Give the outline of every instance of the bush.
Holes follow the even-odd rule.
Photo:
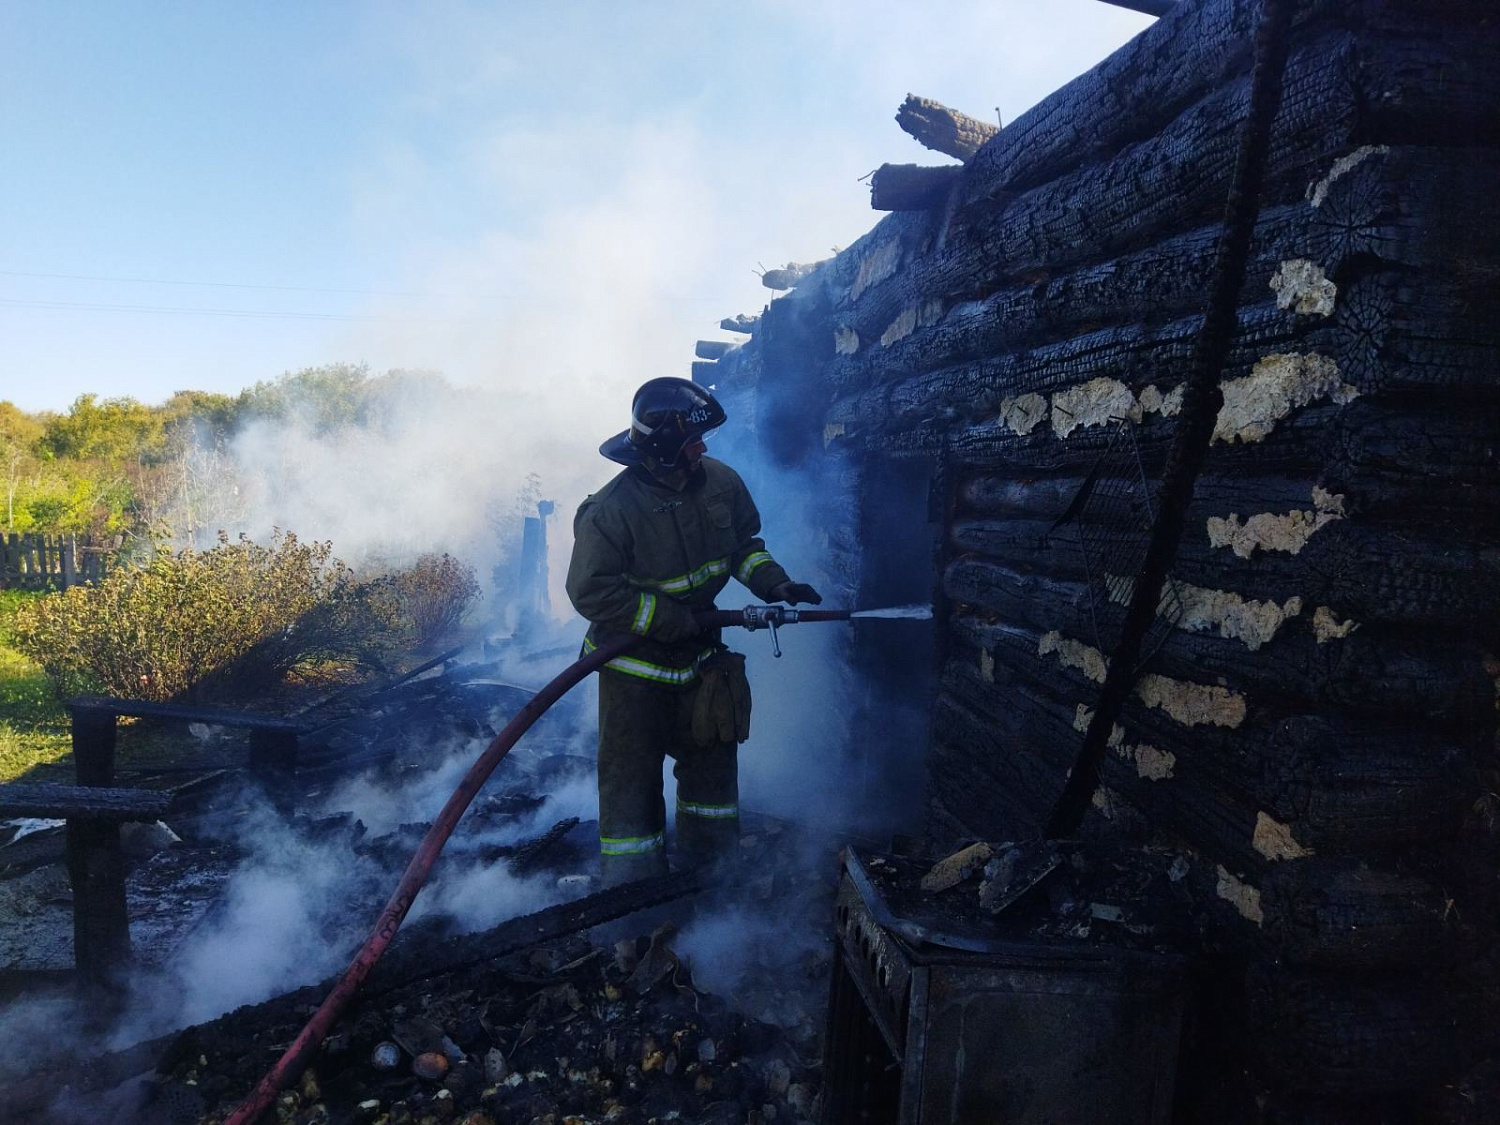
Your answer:
[[[409,569],[392,573],[379,580],[381,598],[388,602],[388,616],[401,625],[413,647],[424,647],[454,631],[478,595],[479,587],[473,568],[446,554],[423,554]]]
[[[17,646],[40,665],[60,692],[99,691],[123,697],[167,700],[190,694],[239,694],[277,680],[297,664],[313,660],[351,661],[381,668],[395,651],[429,642],[456,625],[479,591],[472,570],[448,555],[424,555],[413,568],[362,583],[332,554],[329,542],[304,544],[292,533],[277,533],[268,546],[222,536],[213,550],[171,552],[160,545],[145,567],[117,569],[95,587],[73,587],[19,610],[14,627]]]
[[[18,646],[38,663],[62,693],[97,689],[114,695],[160,700],[177,697],[256,648],[271,674],[282,672],[302,657],[308,645],[299,625],[316,610],[344,599],[353,585],[352,573],[332,555],[328,543],[303,544],[291,533],[275,536],[269,546],[223,537],[213,550],[172,552],[159,545],[147,566],[117,569],[95,587],[77,586],[42,600],[18,614],[15,625]]]

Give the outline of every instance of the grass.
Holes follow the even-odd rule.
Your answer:
[[[40,668],[12,646],[11,624],[18,607],[43,595],[5,589],[0,592],[0,782],[14,780],[41,766],[48,780],[70,780],[71,771],[59,772],[56,767],[72,756],[68,716]]]

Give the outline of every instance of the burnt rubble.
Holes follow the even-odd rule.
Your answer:
[[[1185,953],[1201,948],[1200,921],[1207,916],[1204,887],[1194,885],[1189,864],[1171,849],[1129,846],[1101,838],[1084,841],[1027,841],[972,844],[932,864],[900,855],[870,855],[858,866],[876,897],[885,905],[898,932],[915,940],[969,947],[1007,940],[1082,943],[1161,953]]]
[[[694,1120],[806,1121],[816,1115],[835,856],[826,840],[811,863],[802,834],[773,819],[747,817],[739,870],[730,881],[691,871],[592,895],[597,825],[553,806],[553,794],[591,785],[592,760],[574,752],[581,726],[576,705],[557,708],[505,762],[467,815],[424,892],[430,912],[417,910],[298,1086],[283,1093],[274,1110],[277,1121]],[[434,766],[495,730],[531,693],[498,677],[496,666],[454,666],[376,693],[348,694],[311,713],[324,724],[299,747],[297,770],[259,781],[225,764],[235,751],[212,730],[195,732],[194,746],[210,751],[216,778],[139,835],[127,880],[135,965],[131,988],[114,1005],[153,1004],[176,987],[173,963],[222,918],[232,880],[270,831],[279,850],[315,854],[342,873],[316,917],[309,952],[321,964],[358,941],[428,826],[422,819],[373,829],[333,797],[355,776],[402,801],[436,785]],[[110,1055],[94,1055],[111,1031],[108,1005],[94,1016],[84,1045],[30,1050],[4,1061],[0,1120],[75,1119],[162,1122],[221,1121],[259,1079],[321,1000],[331,980],[229,1013],[205,1024],[160,1035]],[[0,849],[5,874],[43,880],[37,910],[59,934],[47,974],[12,972],[11,992],[25,996],[46,980],[67,979],[67,881],[46,880],[62,859],[56,829],[43,829]],[[445,887],[493,873],[501,895],[514,877],[558,904],[474,934],[442,907]],[[788,953],[787,937],[795,931],[803,953]]]
[[[808,846],[777,821],[763,821],[746,838],[741,864],[729,887],[705,876],[670,876],[693,891],[709,890],[679,922],[661,921],[648,933],[636,933],[629,919],[615,927],[576,933],[497,958],[476,947],[504,932],[523,933],[528,919],[516,919],[485,936],[445,938],[427,926],[408,933],[333,1032],[300,1084],[280,1096],[274,1113],[280,1122],[611,1121],[795,1121],[816,1119],[821,1089],[819,1044],[828,959],[827,920],[831,912],[831,851],[813,874],[796,859]],[[158,1043],[160,1060],[133,1119],[142,1122],[221,1122],[296,1032],[321,997],[316,986],[185,1031]],[[735,929],[738,919],[775,913],[776,928],[741,930],[729,948],[708,944],[695,960],[693,930],[701,923]],[[787,955],[787,935],[799,931],[810,936],[801,954]],[[593,896],[634,895],[643,884]],[[719,991],[702,983],[718,979],[729,983]],[[725,957],[739,963],[726,978]]]

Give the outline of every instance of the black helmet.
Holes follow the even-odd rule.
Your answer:
[[[600,454],[613,461],[626,465],[640,464],[643,458],[651,458],[663,466],[673,466],[690,443],[722,425],[726,419],[725,411],[710,393],[689,380],[663,376],[649,381],[639,388],[632,401],[632,427],[608,440],[600,446]]]

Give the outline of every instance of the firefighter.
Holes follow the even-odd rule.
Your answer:
[[[644,639],[600,670],[598,770],[602,883],[609,886],[667,871],[662,769],[665,755],[673,758],[677,783],[676,848],[680,862],[693,864],[731,857],[738,843],[737,745],[748,737],[750,699],[742,655],[727,651],[717,629],[700,630],[692,613],[714,608],[714,598],[734,576],[760,600],[818,604],[822,599],[810,585],[793,582],[763,546],[758,511],[738,473],[706,455],[705,438],[726,420],[724,410],[711,394],[686,379],[658,378],[645,383],[634,396],[630,428],[601,444],[600,453],[625,468],[579,507],[566,591],[578,612],[591,622],[583,652],[625,632]]]

